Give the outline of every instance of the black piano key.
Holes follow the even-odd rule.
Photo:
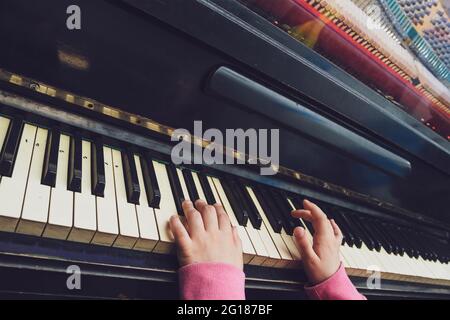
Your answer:
[[[372,230],[371,226],[371,222],[369,218],[363,217],[357,217],[358,220],[359,218],[361,229],[362,227],[364,231],[367,235],[373,242],[374,249],[379,252],[381,250],[382,244],[381,242],[376,235]]]
[[[6,138],[1,152],[0,159],[0,175],[10,177],[12,176],[15,162],[19,146],[21,136],[24,124],[22,117],[17,117],[11,120]]]
[[[344,213],[349,220],[352,225],[352,227],[362,240],[365,244],[368,249],[370,250],[374,250],[374,241],[370,238],[361,225],[361,221],[357,218],[355,213]]]
[[[145,188],[149,206],[155,208],[159,208],[161,197],[161,195],[152,160],[151,156],[148,154],[146,154],[145,157],[140,157],[140,160],[142,171]]]
[[[82,167],[82,141],[81,137],[77,136],[72,136],[70,142],[70,149],[68,175],[68,190],[75,192],[81,192]]]
[[[45,151],[43,169],[41,183],[51,187],[55,187],[56,183],[57,166],[59,153],[60,133],[58,129],[49,130]]]
[[[404,255],[405,251],[405,246],[401,238],[398,234],[397,228],[390,223],[385,223],[384,226],[386,229],[389,235],[393,238],[395,242],[398,247],[398,254],[402,256]]]
[[[415,251],[416,251],[412,243],[410,238],[404,233],[406,232],[405,228],[399,227],[397,227],[397,231],[399,236],[402,240],[404,244],[405,248],[405,253],[411,258],[415,256]]]
[[[304,209],[303,205],[303,201],[306,199],[303,197],[298,197],[294,200],[293,201],[294,207],[298,210],[300,210]],[[312,235],[314,234],[314,230],[313,226],[311,222],[304,219],[302,219],[303,222],[305,226]]]
[[[179,180],[176,167],[172,164],[166,165],[169,181],[177,211],[179,215],[184,215],[182,207],[182,204],[185,199],[184,196],[180,181]]]
[[[347,232],[351,234],[353,238],[353,242],[354,244],[357,248],[361,248],[362,244],[362,240],[349,221],[342,211],[338,210],[340,211],[335,212],[335,216],[340,218],[340,222],[343,227],[347,230]]]
[[[258,187],[254,187],[253,189],[254,193],[264,212],[273,230],[277,233],[281,233],[281,232],[283,225],[282,219],[275,213],[272,204],[268,202],[268,198],[265,195],[264,191],[263,191]]]
[[[227,180],[228,179],[222,178],[224,179],[220,179],[223,189],[228,200],[230,204],[238,222],[240,226],[246,226],[249,218],[248,212],[242,206],[242,204],[240,200],[237,196],[234,191],[229,184]]]
[[[191,171],[187,169],[182,169],[182,173],[185,181],[186,187],[187,188],[190,199],[190,200],[194,202],[199,199],[199,195],[195,185]]]
[[[134,157],[134,152],[131,150],[126,150],[122,152],[121,151],[124,176],[128,203],[139,204],[140,194],[140,187]]]
[[[104,159],[103,144],[101,139],[98,139],[91,144],[91,160],[92,162],[91,167],[92,177],[91,175],[92,185],[92,194],[100,197],[104,197],[104,193],[106,181],[105,174],[105,166]]]
[[[379,229],[385,236],[389,241],[391,244],[393,248],[393,250],[392,252],[396,255],[400,255],[401,253],[401,251],[400,246],[396,240],[392,235],[386,223],[380,221],[378,222],[379,228]]]
[[[393,247],[389,241],[384,235],[383,233],[379,231],[377,223],[375,219],[371,218],[370,221],[370,228],[372,232],[377,238],[381,242],[382,246],[386,252],[390,254],[393,253]]]
[[[249,219],[254,228],[259,230],[261,228],[262,222],[262,218],[259,213],[250,196],[250,195],[246,189],[246,184],[242,181],[233,181],[232,183],[232,187],[235,188],[236,192],[240,198],[244,207],[246,208],[249,216]]]
[[[336,224],[337,224],[343,235],[343,242],[347,244],[348,246],[353,247],[355,244],[355,239],[351,231],[349,231],[347,226],[342,220],[339,214],[335,214],[337,209],[334,209],[333,214],[333,218]]]
[[[294,210],[289,202],[290,199],[292,203],[294,200],[283,191],[280,190],[279,193],[283,201],[286,208],[286,212],[284,213],[286,216],[286,218],[291,220],[292,222],[296,227],[299,226],[303,227],[303,223],[298,218],[294,218],[291,213],[292,213],[292,210]],[[296,210],[295,204],[294,207]]]
[[[283,222],[283,227],[287,234],[292,235],[294,230],[297,225],[296,224],[293,220],[287,217],[286,212],[290,215],[292,211],[287,205],[286,202],[283,198],[278,192],[278,190],[272,189],[268,192],[268,195],[270,199],[270,201],[273,201],[277,209],[277,211]]]
[[[211,188],[208,180],[205,174],[201,173],[198,173],[199,180],[204,193],[208,204],[210,205],[214,205],[216,202],[214,195],[214,194]]]

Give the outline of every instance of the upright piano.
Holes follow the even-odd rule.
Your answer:
[[[303,285],[307,282],[291,235],[295,226],[304,226],[311,237],[315,231],[308,222],[290,217],[290,211],[300,207],[303,199],[312,199],[342,228],[344,238],[341,249],[343,263],[357,288],[369,298],[450,299],[450,135],[445,94],[431,104],[420,95],[425,92],[407,84],[399,97],[386,93],[331,58],[327,54],[293,37],[278,20],[291,17],[267,6],[268,1],[202,0],[95,0],[45,0],[36,4],[23,0],[1,0],[0,11],[0,296],[26,298],[177,298],[177,262],[167,222],[172,214],[179,212],[182,199],[202,199],[222,203],[243,240],[247,297],[265,299],[304,299]],[[184,128],[192,131],[195,120],[201,120],[204,128],[280,129],[280,162],[276,176],[262,176],[257,165],[174,165],[170,159],[173,129]],[[67,7],[77,4],[81,14],[81,29],[67,29]],[[74,265],[81,271],[81,288],[72,290],[65,285]],[[421,122],[424,112],[435,129]],[[380,286],[372,285],[373,275],[381,277]],[[313,8],[323,1],[304,1]],[[397,94],[395,85],[384,88]],[[401,81],[411,81],[411,77],[400,75]],[[191,141],[205,147],[206,141]],[[419,99],[417,108],[408,104]]]

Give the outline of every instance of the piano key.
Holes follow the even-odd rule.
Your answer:
[[[112,246],[114,243],[119,233],[118,214],[117,209],[113,162],[112,155],[112,149],[101,145],[101,150],[98,143],[95,148],[97,155],[97,161],[93,161],[93,163],[97,168],[97,172],[102,172],[104,185],[103,195],[101,196],[96,195],[97,230],[93,238],[91,243],[106,246]],[[99,159],[104,160],[100,165]]]
[[[290,199],[288,196],[288,199],[290,204],[289,208],[295,208],[291,210],[299,210],[304,209],[303,206],[303,202],[304,198],[302,197],[298,198],[294,198]],[[314,233],[314,230],[311,222],[307,221],[303,219],[299,219],[301,222],[302,226],[312,234]],[[292,218],[291,214],[289,212],[290,217]]]
[[[73,225],[73,211],[74,193],[67,189],[70,146],[70,137],[64,134],[60,136],[58,155],[58,159],[56,176],[55,187],[51,188],[50,194],[49,215],[48,221],[43,236],[45,237],[57,239],[66,239]]]
[[[31,160],[37,127],[31,125],[25,124],[23,130],[20,140],[13,172],[12,177],[4,176],[2,177],[0,183],[0,203],[2,204],[0,207],[0,231],[14,232],[21,214],[23,202]]]
[[[137,218],[139,229],[139,233],[140,235],[134,247],[135,250],[148,251],[148,252],[152,251],[157,244],[159,240],[158,230],[155,218],[155,213],[153,209],[147,205],[149,202],[147,198],[147,191],[141,190],[139,202],[136,206]],[[141,161],[139,156],[135,155],[134,157],[139,183],[141,186],[145,186],[142,172]]]
[[[183,175],[182,169],[178,168],[176,168],[176,171],[178,179],[182,192],[182,197],[183,201],[186,200],[190,200],[193,202],[195,202],[195,200],[191,199],[189,194],[186,182]]]
[[[392,246],[393,250],[393,252],[395,255],[399,255],[401,251],[400,247],[396,240],[389,231],[386,224],[381,222],[382,221],[376,221],[376,222],[378,229],[384,236],[389,242]]]
[[[8,134],[8,132],[11,121],[9,118],[3,117],[0,116],[0,157],[1,155],[4,143]]]
[[[377,251],[381,251],[382,244],[380,240],[372,230],[371,221],[369,218],[363,217],[357,217],[355,218],[359,219],[361,228],[363,228],[364,231],[367,235],[373,242],[374,249]]]
[[[153,160],[152,162],[157,180],[160,190],[161,196],[159,208],[154,208],[156,221],[158,228],[160,241],[156,245],[153,252],[162,253],[169,253],[173,251],[174,247],[173,245],[174,241],[173,235],[170,230],[169,221],[171,216],[177,214],[177,210],[168,175],[168,171],[165,164]]]
[[[98,197],[102,197],[104,196],[106,180],[105,173],[105,165],[104,152],[109,153],[111,150],[105,151],[104,149],[102,141],[99,137],[91,144],[92,150],[91,149],[92,157],[92,193]],[[111,167],[111,163],[109,160],[109,167]],[[113,182],[113,180],[109,180],[109,182]]]
[[[222,204],[230,219],[231,224],[237,228],[237,231],[242,243],[244,264],[254,264],[259,265],[263,263],[265,259],[260,256],[262,250],[257,239],[254,244],[251,239],[251,235],[246,228],[239,224],[227,197],[223,188],[223,186],[217,178],[213,177],[207,177],[210,184],[210,186],[215,198],[215,203],[219,203]],[[257,248],[254,246],[257,245]]]
[[[142,170],[142,176],[144,184],[143,185],[146,191],[146,194],[149,206],[155,208],[159,208],[160,201],[161,199],[161,195],[152,160],[150,155],[148,153],[141,157],[140,162]]]
[[[48,219],[48,210],[50,195],[50,187],[41,183],[42,174],[44,163],[46,145],[48,133],[48,129],[38,128],[36,135],[30,167],[21,216],[17,228],[15,232],[37,236],[41,236],[43,232]]]
[[[265,195],[264,191],[257,187],[256,187],[252,189],[255,196],[258,201],[258,203],[261,207],[269,224],[270,224],[272,229],[277,233],[280,234],[282,229],[283,224],[281,218],[279,218],[278,214],[274,213],[273,205],[269,204],[267,200],[268,200],[265,196]]]
[[[247,226],[248,218],[249,218],[248,213],[242,206],[241,200],[239,198],[235,193],[234,191],[227,180],[228,179],[221,179],[221,185],[224,191],[226,197],[231,207],[239,225],[243,226]]]
[[[72,171],[72,179],[68,181],[74,183],[77,179],[78,173],[81,173],[80,192],[75,192],[74,201],[74,219],[73,227],[68,237],[68,240],[85,243],[90,243],[97,229],[96,198],[91,191],[92,186],[91,179],[91,166],[92,162],[91,157],[91,144],[89,141],[81,140],[81,146],[73,148],[74,143],[75,141],[75,146],[78,144],[77,139],[72,139],[72,150],[78,151],[79,147],[81,150],[81,163],[76,163],[77,161],[78,155],[71,153],[72,167],[69,167],[69,175]],[[74,165],[73,160],[76,160]],[[76,181],[75,185],[79,183]]]
[[[268,267],[275,266],[282,259],[266,227],[262,222],[262,218],[254,202],[250,195],[251,189],[247,186],[245,186],[244,192],[247,199],[249,205],[253,206],[256,212],[261,219],[261,223],[258,230],[254,225],[254,228],[260,236],[268,255],[267,259],[264,261],[263,265]]]
[[[118,215],[119,229],[119,234],[114,243],[113,246],[123,248],[132,249],[139,237],[139,232],[137,218],[136,208],[134,204],[130,202],[128,197],[130,196],[127,192],[127,185],[126,187],[124,172],[129,169],[124,169],[122,160],[126,159],[131,162],[132,159],[134,164],[129,163],[129,168],[135,168],[134,158],[129,157],[133,155],[128,153],[128,157],[123,157],[123,153],[117,150],[112,150],[113,167]],[[139,186],[137,180],[137,172],[135,172],[137,186]],[[131,199],[136,202],[140,199]],[[140,196],[140,192],[136,193]],[[134,188],[133,192],[137,190]]]
[[[207,177],[202,173],[198,173],[198,177],[207,202],[210,205],[214,205],[216,200],[215,200],[213,192],[209,184]]]
[[[190,200],[194,202],[199,199],[199,195],[196,188],[192,175],[191,171],[187,169],[182,169],[182,172],[187,189],[189,196]]]
[[[191,172],[195,188],[196,188],[198,196],[198,198],[208,203],[209,205],[209,203],[203,189],[202,185],[200,181],[199,174],[196,172],[193,171]],[[214,204],[213,202],[212,206]]]
[[[140,192],[140,187],[139,182],[137,176],[137,172],[134,160],[134,154],[130,149],[125,151],[121,152],[121,165],[123,169],[123,174],[126,191],[126,194],[128,202],[134,204],[139,204]]]
[[[354,213],[346,213],[342,212],[342,214],[347,220],[351,225],[352,229],[357,235],[364,243],[369,250],[373,250],[374,248],[374,242],[367,234],[361,225],[359,219],[356,218]]]
[[[52,187],[55,187],[56,182],[57,166],[59,153],[60,137],[60,133],[58,129],[53,129],[49,131],[45,149],[44,163],[42,173],[42,184]]]
[[[362,240],[355,231],[352,227],[351,223],[348,220],[344,214],[340,211],[336,211],[334,214],[335,218],[339,219],[340,222],[342,226],[346,231],[353,238],[353,242],[356,247],[360,248],[362,244]]]
[[[342,220],[342,219],[339,214],[336,213],[336,211],[333,211],[333,218],[338,225],[342,232],[344,237],[343,242],[349,246],[351,247],[355,245],[355,239],[352,232],[348,229],[348,227]]]
[[[83,152],[83,143],[81,137],[76,135],[71,138],[69,161],[68,184],[69,190],[79,193],[81,192],[82,176],[83,175],[82,171],[82,167],[83,161],[82,162]]]
[[[177,169],[173,164],[169,164],[165,166],[167,171],[167,175],[169,179],[170,185],[171,190],[172,190],[171,194],[172,194],[174,199],[176,208],[176,212],[180,215],[183,215],[182,203],[185,199],[183,191],[178,177]]]
[[[276,207],[276,209],[279,215],[283,222],[283,227],[287,234],[289,235],[293,235],[293,231],[297,225],[291,218],[286,215],[286,211],[290,216],[291,211],[292,211],[290,207],[287,206],[287,204],[280,194],[276,190],[272,189],[266,194],[269,198],[268,202],[269,201],[273,201]]]
[[[248,192],[251,198],[263,221],[263,226],[267,231],[279,255],[279,260],[276,262],[275,267],[282,267],[280,268],[286,267],[293,266],[297,264],[293,258],[288,248],[284,242],[282,236],[278,233],[274,231],[255,193],[254,192],[254,188],[247,187]]]
[[[239,197],[242,205],[246,210],[248,214],[251,223],[255,229],[260,230],[262,223],[262,219],[251,198],[248,192],[247,187],[243,181],[232,181],[232,188],[235,190]]]
[[[378,239],[382,242],[384,250],[388,253],[388,254],[393,253],[393,247],[389,240],[379,229],[379,227],[376,220],[372,218],[371,223],[371,229],[372,231]]]
[[[16,158],[18,153],[19,143],[21,140],[22,133],[24,125],[23,119],[20,117],[15,117],[10,124],[7,136],[2,149],[0,157],[0,175],[2,176],[11,177],[13,173]]]

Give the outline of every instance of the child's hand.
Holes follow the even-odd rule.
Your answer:
[[[216,204],[212,206],[201,200],[195,201],[195,209],[192,201],[183,201],[183,209],[186,220],[184,225],[176,214],[170,218],[170,227],[175,239],[178,249],[177,251],[180,265],[183,266],[194,263],[209,262],[216,262],[232,264],[242,270],[243,268],[243,261],[242,244],[237,232],[236,228],[231,225],[228,215],[220,204]]]
[[[313,243],[311,243],[302,227],[297,227],[294,231],[294,236],[302,258],[305,271],[312,285],[320,283],[332,276],[338,269],[341,263],[340,254],[340,246],[343,238],[341,230],[333,220],[329,220],[325,214],[318,206],[307,200],[303,201],[304,210],[293,210],[292,215],[297,218],[301,218],[311,222],[314,229]]]

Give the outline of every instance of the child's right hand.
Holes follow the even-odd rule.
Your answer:
[[[306,235],[306,231],[301,227],[297,227],[294,231],[294,236],[301,255],[305,271],[312,285],[315,285],[324,281],[332,276],[339,269],[341,261],[340,254],[340,248],[343,237],[341,230],[333,220],[329,220],[324,212],[316,205],[308,200],[304,200],[303,204],[304,210],[293,210],[292,215],[297,218],[301,218],[312,223],[314,229],[313,244]]]

